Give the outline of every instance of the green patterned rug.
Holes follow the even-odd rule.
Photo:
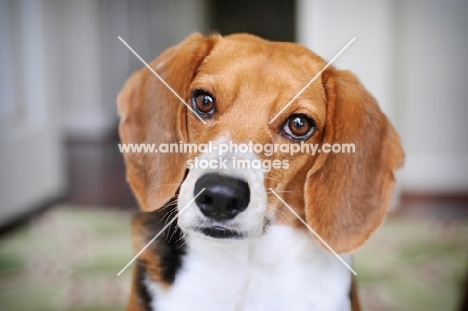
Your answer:
[[[124,310],[130,287],[131,267],[118,277],[116,275],[133,256],[130,240],[130,213],[110,210],[60,206],[50,210],[26,225],[3,237],[0,241],[0,311],[43,311],[58,310],[87,311]],[[447,222],[398,220],[390,219],[355,256],[354,264],[358,277],[359,291],[365,310],[372,311],[400,310],[405,311],[454,311],[459,302],[461,289],[468,267],[468,222]]]

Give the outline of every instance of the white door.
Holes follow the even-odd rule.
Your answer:
[[[0,226],[4,226],[10,221],[24,213],[40,206],[63,193],[65,188],[63,158],[63,147],[59,133],[59,125],[56,118],[57,110],[54,104],[54,93],[52,72],[53,66],[51,57],[46,51],[47,37],[45,31],[42,1],[0,1],[0,195]]]

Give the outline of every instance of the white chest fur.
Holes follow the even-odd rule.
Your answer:
[[[267,233],[260,239],[222,243],[208,240],[195,236],[189,238],[187,250],[181,270],[177,273],[175,282],[170,288],[165,289],[147,279],[148,289],[155,298],[153,302],[153,309],[158,311],[175,310],[201,310],[206,311],[217,310],[295,310],[350,311],[349,293],[351,278],[349,270],[333,255],[322,250],[307,232],[298,231],[288,226],[273,226],[268,228]],[[349,262],[349,256],[343,256],[345,260]]]

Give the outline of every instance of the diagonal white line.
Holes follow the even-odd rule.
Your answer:
[[[134,261],[148,248],[150,244],[154,242],[164,231],[166,229],[181,215],[196,198],[207,188],[203,188],[200,192],[191,199],[184,208],[182,208],[178,214],[168,223],[164,226],[162,230],[145,245],[133,258],[117,275],[118,276],[124,272],[133,262]]]
[[[323,243],[340,261],[355,275],[357,275],[357,273],[339,256],[322,238],[304,221],[287,203],[271,188],[268,189],[288,208],[305,226]]]
[[[190,106],[190,105],[186,103],[182,97],[180,97],[178,93],[157,74],[148,64],[127,44],[125,40],[123,40],[120,36],[118,37],[121,41],[138,59],[156,76],[173,94],[191,111],[199,120],[205,124],[207,124]]]
[[[326,64],[309,82],[291,99],[274,117],[270,120],[268,124],[271,124],[289,105],[303,93],[305,89],[306,89],[320,76],[322,72],[328,68],[348,47],[355,41],[356,37],[353,37],[349,43],[339,51],[337,55]]]

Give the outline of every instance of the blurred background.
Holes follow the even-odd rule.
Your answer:
[[[0,0],[0,310],[124,310],[130,283],[130,269],[118,278],[115,274],[133,257],[130,242],[130,217],[138,209],[126,181],[122,156],[118,149],[116,96],[130,74],[144,65],[116,38],[120,36],[147,62],[194,31],[208,34],[214,30],[224,35],[236,32],[249,32],[271,40],[300,42],[329,61],[353,36],[358,38],[334,63],[337,68],[353,70],[375,97],[400,133],[407,155],[404,169],[400,173],[397,200],[384,226],[354,257],[361,297],[366,310],[468,310],[468,139],[468,61],[468,1],[402,0],[317,1],[313,0],[237,0],[84,0],[78,1],[42,0]]]

